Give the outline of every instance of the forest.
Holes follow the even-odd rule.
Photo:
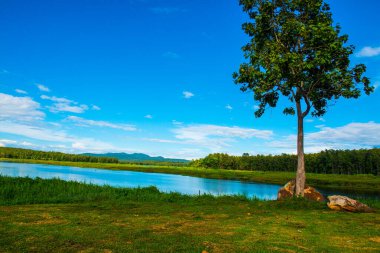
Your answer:
[[[295,172],[297,165],[297,156],[289,154],[273,155],[250,155],[246,152],[241,156],[234,156],[222,153],[218,153],[210,154],[204,158],[194,160],[189,163],[165,163],[153,161],[136,162],[134,161],[119,161],[118,159],[109,157],[100,157],[54,152],[39,151],[19,148],[0,147],[0,158],[62,161],[79,162],[104,163],[119,163],[149,165],[188,166],[202,168],[208,168],[230,170],[264,171]],[[380,175],[380,148],[374,148],[372,149],[348,150],[325,150],[318,153],[306,154],[305,159],[307,171],[311,173],[326,174],[345,174],[349,175],[362,174],[367,174]]]
[[[305,155],[306,170],[311,173],[330,174],[347,174],[351,175],[358,174],[367,174],[380,175],[380,148],[374,148],[372,149],[350,150],[325,150],[318,153],[308,154]],[[204,158],[192,161],[189,165],[196,167],[233,170],[266,171],[279,171],[294,172],[297,167],[297,156],[288,154],[274,155],[250,155],[246,152],[241,156],[233,156],[221,153],[209,154]]]
[[[98,157],[81,155],[73,154],[68,154],[59,152],[55,152],[49,151],[50,152],[43,151],[39,151],[28,149],[16,148],[4,147],[0,147],[0,158],[22,159],[45,160],[63,161],[80,162],[103,163],[119,163],[118,159],[114,158],[106,157]]]

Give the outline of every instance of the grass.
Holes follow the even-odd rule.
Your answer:
[[[123,164],[95,163],[73,162],[37,160],[17,159],[6,159],[2,158],[0,161],[27,163],[35,163],[56,165],[81,167],[98,168],[114,170],[125,170],[145,172],[162,173],[185,175],[205,178],[224,179],[229,179],[245,181],[278,184],[282,185],[294,178],[295,173],[291,172],[276,172],[254,171],[232,170],[208,169],[189,167],[187,167],[143,165]],[[323,174],[307,173],[307,184],[320,189],[351,192],[357,193],[380,194],[380,177],[368,174],[356,175],[345,175]]]
[[[352,213],[336,212],[328,209],[325,204],[296,199],[282,202],[274,201],[263,201],[237,196],[214,197],[209,195],[191,196],[161,193],[154,187],[135,189],[116,188],[63,181],[56,179],[47,180],[39,179],[0,177],[0,252],[200,252],[204,250],[208,252],[380,252],[380,213]],[[372,200],[369,204],[379,210],[380,201]]]

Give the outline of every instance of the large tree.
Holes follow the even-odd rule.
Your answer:
[[[238,72],[233,74],[235,83],[240,84],[242,91],[253,91],[255,100],[259,102],[259,108],[255,113],[256,118],[262,116],[267,106],[276,107],[280,95],[285,96],[289,101],[289,106],[283,109],[284,114],[292,115],[296,114],[298,123],[297,146],[298,161],[296,177],[296,196],[303,196],[305,183],[304,142],[304,118],[311,112],[311,116],[320,117],[324,115],[330,100],[335,100],[341,97],[348,98],[358,98],[363,90],[368,95],[373,91],[368,78],[363,76],[367,68],[362,64],[351,66],[349,56],[354,52],[354,47],[346,44],[349,36],[340,34],[340,25],[334,25],[329,5],[322,0],[240,0],[240,4],[250,17],[249,21],[243,24],[243,29],[250,38],[250,42],[242,48],[245,57],[248,61],[240,65]]]

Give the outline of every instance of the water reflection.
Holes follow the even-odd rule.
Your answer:
[[[229,180],[208,179],[186,176],[157,173],[150,173],[126,171],[117,171],[88,168],[83,168],[63,166],[32,164],[10,163],[0,162],[0,174],[15,177],[29,177],[33,178],[38,177],[47,179],[50,178],[59,178],[63,180],[67,180],[90,183],[100,185],[108,185],[118,187],[139,187],[156,186],[160,191],[167,192],[176,192],[193,195],[207,193],[215,195],[244,195],[251,198],[254,197],[261,199],[276,199],[277,193],[280,186],[276,185],[244,182]]]

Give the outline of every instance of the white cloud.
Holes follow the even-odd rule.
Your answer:
[[[65,142],[72,141],[76,140],[73,138],[71,139],[66,133],[62,131],[44,127],[42,124],[35,124],[16,122],[6,121],[2,121],[0,125],[0,132],[18,135],[23,136],[34,139],[46,141]]]
[[[27,92],[23,90],[19,89],[15,89],[15,93],[16,92],[20,94],[27,94]]]
[[[109,143],[107,143],[89,138],[77,138],[77,140],[72,142],[71,145],[71,149],[67,150],[70,152],[81,152],[79,153],[88,152],[96,153],[113,152],[127,152],[125,151],[127,150],[116,147],[113,145]]]
[[[42,124],[29,124],[17,122],[2,121],[0,125],[0,132],[22,136],[41,141],[52,142],[47,146],[49,151],[53,148],[64,152],[84,152],[82,151],[91,152],[125,152],[129,150],[113,146],[112,144],[101,141],[95,140],[92,138],[86,138],[75,136],[69,135],[64,131],[51,128],[47,127]],[[28,146],[29,142],[21,142],[16,145],[21,145]]]
[[[260,107],[258,105],[254,105],[253,108],[254,110],[258,110]]]
[[[36,84],[37,88],[41,91],[46,92],[50,92],[50,89],[47,87],[41,84]]]
[[[216,136],[227,137],[250,138],[254,138],[252,137],[263,139],[269,139],[274,133],[270,130],[259,130],[251,128],[244,128],[235,126],[233,127],[220,126],[216,125],[199,124],[195,125],[186,126],[178,128],[173,131],[178,139],[190,139],[195,140],[204,139],[205,137]]]
[[[368,46],[363,48],[357,53],[358,58],[359,57],[373,57],[379,55],[380,55],[380,47],[372,47]]]
[[[51,112],[67,112],[78,113],[82,113],[87,110],[88,110],[88,106],[86,105],[72,105],[64,103],[57,103],[53,105],[55,106],[49,107]]]
[[[193,97],[195,95],[193,93],[188,91],[186,91],[182,92],[182,93],[184,97],[184,98],[189,99]]]
[[[184,123],[176,120],[172,120],[172,124],[175,125],[181,125]]]
[[[164,53],[163,54],[162,56],[166,58],[175,59],[181,58],[180,57],[180,55],[174,52],[168,51]]]
[[[60,98],[55,96],[51,96],[41,95],[40,98],[46,100],[50,100],[55,102],[64,103],[74,103],[74,101],[64,98]]]
[[[266,130],[261,130],[238,127],[230,127],[214,125],[198,124],[193,125],[177,125],[177,127],[171,130],[174,134],[173,139],[151,138],[145,138],[144,141],[154,142],[164,144],[178,144],[174,146],[170,146],[160,151],[170,153],[172,157],[181,157],[179,150],[197,150],[197,152],[190,154],[189,152],[185,152],[182,157],[188,158],[189,159],[201,157],[213,152],[227,152],[232,149],[231,144],[243,139],[249,140],[253,139],[268,140],[272,138],[273,132]],[[173,147],[175,151],[171,151],[171,147]],[[183,147],[184,144],[187,148]]]
[[[81,150],[85,150],[86,148],[85,144],[79,142],[75,142],[72,144],[72,148]]]
[[[367,123],[352,123],[339,127],[335,128],[323,126],[325,125],[318,126],[319,130],[320,131],[305,133],[305,152],[309,153],[314,152],[319,152],[326,149],[352,149],[371,148],[380,145],[380,123],[369,122]],[[271,151],[271,153],[296,153],[296,144],[297,136],[293,134],[291,135],[285,136],[280,139],[268,142],[262,145]]]
[[[77,125],[86,127],[93,126],[101,127],[105,127],[127,131],[135,131],[137,130],[135,126],[126,124],[116,124],[104,121],[98,121],[86,119],[80,117],[74,116],[70,116],[66,118],[68,120],[76,123]]]
[[[200,158],[205,156],[204,150],[197,148],[182,148],[175,151],[164,151],[153,155],[158,156],[162,156],[172,158],[188,159],[188,160]]]
[[[152,119],[153,118],[152,115],[148,114],[148,115],[143,116],[148,119]]]
[[[29,97],[18,97],[2,93],[0,93],[0,120],[11,120],[28,121],[39,120],[45,118],[45,114],[39,110],[41,105],[37,102],[36,102]]]
[[[24,137],[45,142],[47,144],[40,144],[38,148],[50,150],[53,148],[64,152],[76,152],[80,151],[93,152],[106,152],[129,151],[123,148],[117,147],[111,144],[90,138],[70,135],[64,130],[63,126],[54,122],[44,122],[45,114],[39,110],[41,105],[28,97],[18,97],[0,93],[0,133],[5,133]],[[77,117],[72,116],[72,120],[76,120],[88,126],[108,127],[130,131],[137,130],[134,126],[122,124],[113,124],[108,122],[87,120]],[[15,146],[38,147],[31,142],[20,140],[15,141],[2,139],[0,142],[0,146],[10,145]],[[60,103],[70,103],[71,101],[65,98],[49,97],[42,97]]]
[[[71,148],[66,147],[62,149],[63,151],[67,150],[66,152],[82,153],[85,152],[97,153],[114,152],[135,152],[135,150],[131,150],[114,146],[113,144],[100,141],[90,138],[77,138],[77,140],[71,143]]]
[[[229,143],[234,142],[238,139],[248,139],[252,138],[265,139],[269,139],[273,136],[273,132],[269,130],[260,130],[248,128],[219,126],[217,125],[211,125],[197,124],[199,125],[182,126],[171,131],[175,133],[175,139],[181,140],[185,143],[190,144],[194,144],[213,150],[218,150],[223,147],[229,146]]]
[[[98,111],[102,109],[101,108],[95,105],[92,105],[91,109],[94,110]]]
[[[48,107],[50,111],[55,113],[60,112],[82,113],[89,109],[88,105],[83,104],[79,104],[78,102],[64,98],[53,96],[49,96],[43,95],[42,94],[41,99],[53,101],[53,105]]]
[[[13,140],[5,139],[0,139],[0,147],[4,147],[8,145],[17,144],[17,141]]]
[[[38,146],[34,144],[29,142],[23,141],[20,143],[18,143],[22,146],[31,147],[35,147]]]
[[[375,90],[378,90],[376,89],[380,86],[380,82],[378,81],[373,84],[375,85],[373,85]]]
[[[235,127],[228,127],[213,125],[191,125],[177,128],[172,130],[175,134],[175,139],[145,139],[153,142],[185,145],[189,145],[200,150],[197,154],[193,154],[194,157],[200,157],[212,152],[226,152],[231,154],[235,153],[239,154],[239,149],[245,152],[260,154],[274,154],[287,153],[296,154],[296,146],[297,134],[292,134],[285,136],[275,136],[272,131]],[[305,152],[310,153],[319,152],[326,149],[351,149],[370,148],[380,145],[380,123],[369,122],[367,123],[352,123],[339,127],[334,128],[321,125],[316,132],[311,132],[305,133]],[[248,139],[250,144],[244,148],[238,148],[248,144],[242,140]],[[263,141],[251,141],[252,138],[257,138]]]
[[[232,110],[234,108],[230,105],[228,104],[224,107],[228,110]]]
[[[28,147],[32,147],[37,146],[29,142],[23,141],[20,142],[20,141],[5,139],[0,139],[0,147],[13,146],[19,146]]]
[[[144,138],[143,140],[152,142],[163,143],[177,143],[177,144],[181,143],[180,141],[172,140],[165,139],[153,138]]]
[[[313,142],[320,142],[339,147],[339,146],[346,147],[344,146],[368,147],[380,145],[380,124],[373,122],[369,122],[367,123],[351,123],[344,126],[335,128],[327,127],[322,127],[319,132],[306,134],[305,138]]]

